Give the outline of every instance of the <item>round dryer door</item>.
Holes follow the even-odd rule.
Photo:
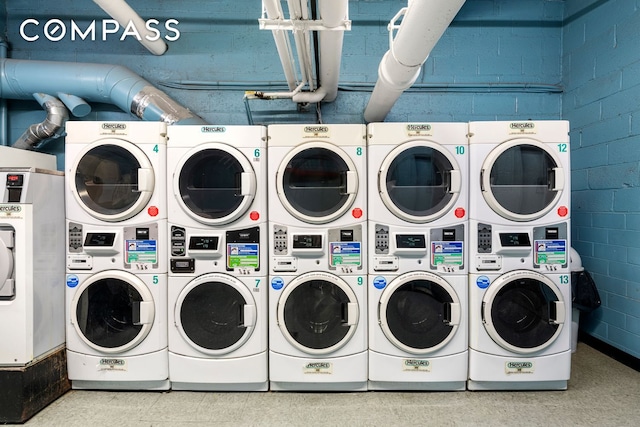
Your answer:
[[[122,221],[130,218],[142,211],[152,196],[155,183],[154,171],[151,163],[145,154],[135,145],[127,142],[116,140],[106,140],[88,146],[78,158],[71,172],[75,178],[71,181],[73,186],[72,190],[80,205],[91,215],[100,220],[113,222]]]
[[[0,227],[0,300],[13,298],[15,296],[14,269],[14,256],[13,252],[14,242],[14,230],[10,227]]]
[[[556,154],[545,145],[533,140],[517,139],[501,144],[488,155],[484,162],[481,172],[481,187],[483,196],[491,208],[498,214],[507,219],[517,221],[530,221],[541,217],[552,209],[562,194],[565,182],[564,171]]]
[[[175,305],[175,323],[182,337],[192,346],[203,353],[211,355],[218,355],[228,353],[235,350],[244,344],[250,337],[255,327],[257,311],[255,302],[246,285],[231,276],[220,274],[207,274],[197,278],[189,283],[181,292]]]
[[[432,221],[442,216],[448,212],[456,201],[461,189],[461,173],[456,161],[446,150],[433,143],[422,141],[415,141],[405,143],[395,148],[385,159],[380,167],[378,189],[385,206],[395,215],[404,220],[416,223],[423,223]]]
[[[533,271],[519,270],[502,275],[491,283],[484,296],[482,304],[482,316],[486,331],[495,342],[502,347],[515,353],[528,354],[537,352],[550,346],[559,335],[562,330],[566,313],[565,304],[561,292],[554,282],[545,276]]]
[[[183,210],[194,219],[205,224],[221,225],[234,221],[248,210],[255,196],[256,190],[256,179],[254,171],[250,163],[242,153],[231,147],[216,143],[207,143],[199,146],[185,155],[178,165],[174,178],[174,193]]]
[[[290,152],[283,160],[277,173],[276,180],[278,195],[284,207],[295,217],[304,222],[319,224],[327,223],[340,217],[350,208],[354,201],[358,190],[358,176],[353,162],[345,152],[334,145],[324,142],[309,142],[298,147]]]
[[[85,280],[78,288],[71,304],[70,313],[71,321],[79,335],[87,345],[101,352],[108,353],[120,353],[132,349],[142,342],[152,328],[155,316],[155,304],[151,293],[143,281],[130,273],[112,270],[98,273]]]
[[[454,337],[461,319],[461,304],[456,292],[451,285],[442,278],[427,272],[417,272],[402,275],[393,280],[382,292],[378,308],[378,320],[384,334],[388,340],[400,349],[413,354],[427,354],[438,350],[444,346]]]
[[[359,314],[358,303],[354,292],[345,281],[338,277],[327,273],[319,273],[311,272],[297,277],[288,284],[279,299],[277,309],[277,322],[282,332],[286,338],[293,346],[306,353],[317,355],[327,354],[337,350],[346,344],[355,332],[358,324]]]

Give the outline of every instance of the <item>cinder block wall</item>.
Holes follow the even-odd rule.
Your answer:
[[[599,1],[567,0],[563,33],[563,83],[565,87],[562,116],[571,121],[572,163],[572,205],[573,245],[581,255],[584,266],[592,272],[602,298],[602,308],[582,319],[582,328],[590,334],[636,357],[640,357],[640,47],[640,5],[637,1],[619,0]]]

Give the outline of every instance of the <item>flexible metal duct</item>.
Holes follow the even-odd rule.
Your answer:
[[[150,121],[161,121],[171,124],[207,124],[204,120],[173,100],[168,95],[125,67],[117,65],[86,63],[76,63],[6,59],[0,59],[0,98],[11,99],[31,99],[34,93],[56,94],[61,93],[68,94],[89,101],[113,104],[143,120]]]
[[[33,95],[47,113],[45,120],[40,123],[32,124],[13,145],[14,148],[30,150],[35,149],[37,145],[50,139],[62,136],[62,131],[69,116],[66,107],[59,99],[45,94],[40,93]]]
[[[403,18],[395,38],[390,43],[390,48],[383,57],[378,70],[378,79],[364,113],[365,122],[378,122],[383,121],[401,94],[416,81],[423,63],[465,2],[465,0],[409,0],[407,8],[402,10],[392,21],[389,26],[390,33],[394,28],[393,23],[404,12]]]

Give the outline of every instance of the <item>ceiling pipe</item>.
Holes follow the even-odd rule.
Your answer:
[[[283,69],[289,90],[292,91],[296,88],[296,73],[294,68],[293,57],[286,31],[281,29],[273,29],[272,33],[276,47]],[[273,20],[281,20],[284,18],[282,8],[279,0],[263,0],[263,7],[266,12],[267,18]]]
[[[148,29],[144,20],[127,4],[125,0],[93,0],[96,4],[120,24],[121,27],[126,28],[131,24],[135,25],[135,30],[139,33],[140,37],[139,42],[148,50],[155,55],[163,55],[168,49],[167,44],[155,34]]]
[[[319,32],[319,83],[326,92],[323,102],[331,102],[335,100],[337,96],[344,34],[344,30],[340,28],[342,24],[347,18],[348,12],[348,0],[319,0],[318,5],[321,20],[326,29]]]
[[[465,0],[409,0],[408,7],[402,9],[392,20],[389,24],[390,49],[384,55],[378,69],[378,79],[364,113],[365,122],[379,122],[383,121],[401,94],[417,80],[422,66],[432,50],[465,2]],[[394,24],[401,16],[403,20],[399,26]],[[394,29],[398,29],[395,39],[392,38]]]
[[[150,121],[161,121],[171,124],[207,124],[204,120],[182,106],[138,75],[123,66],[103,64],[7,59],[0,59],[0,98],[9,99],[30,99],[34,93],[63,93],[73,95],[87,101],[107,103],[115,105],[124,111],[130,113],[143,120]]]
[[[65,106],[59,99],[43,93],[36,93],[33,96],[44,109],[47,113],[45,120],[40,123],[32,124],[18,139],[13,145],[14,148],[29,150],[33,150],[42,143],[48,140],[62,136],[62,132],[65,124],[69,117],[68,112]]]

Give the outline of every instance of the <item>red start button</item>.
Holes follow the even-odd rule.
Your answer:
[[[155,206],[150,206],[148,209],[148,214],[152,217],[154,217],[158,215],[159,213],[159,209]]]
[[[568,215],[568,208],[565,206],[560,206],[557,211],[559,216],[562,217],[564,217]]]
[[[466,214],[465,208],[459,207],[455,209],[454,213],[457,218],[463,218]]]
[[[260,217],[260,216],[259,212],[255,211],[251,211],[253,212],[250,212],[249,216],[252,221],[257,221]]]
[[[352,211],[352,216],[357,219],[358,219],[362,217],[363,213],[362,209],[358,208],[354,208]]]

